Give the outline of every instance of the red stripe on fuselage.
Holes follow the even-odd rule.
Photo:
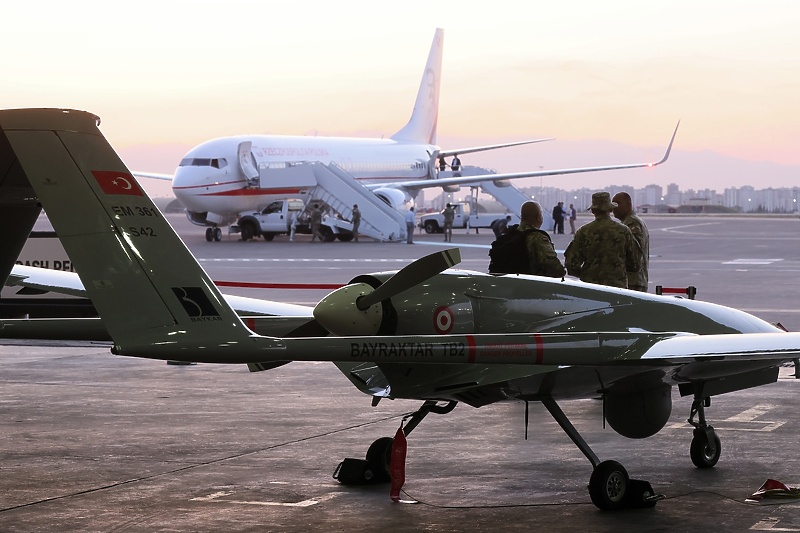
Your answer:
[[[544,346],[542,338],[540,334],[534,334],[534,338],[536,345],[536,364],[542,364],[543,362]]]
[[[237,184],[245,185],[246,181],[240,179],[226,182],[216,182],[212,184],[206,184],[186,186],[179,186],[177,187],[173,186],[173,190],[186,190],[202,188],[224,186],[228,185]]]
[[[466,338],[468,346],[468,363],[474,363],[475,361],[477,350],[475,340],[473,336],[467,334]]]
[[[201,194],[197,194],[197,196],[214,197],[250,196],[277,195],[295,195],[300,194],[307,188],[280,188],[270,189],[260,188],[256,189],[252,188],[241,188],[215,192],[209,192]]]

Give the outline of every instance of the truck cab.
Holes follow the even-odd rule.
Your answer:
[[[234,229],[238,228],[241,235],[242,240],[249,240],[260,235],[267,241],[273,240],[276,234],[290,234],[292,220],[296,220],[305,208],[303,201],[298,199],[287,199],[272,202],[258,212],[242,213]]]

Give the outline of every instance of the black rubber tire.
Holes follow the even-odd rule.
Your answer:
[[[214,228],[210,227],[206,229],[205,236],[207,242],[212,242],[214,239]]]
[[[383,437],[374,441],[370,446],[366,454],[366,460],[373,465],[374,472],[378,479],[384,481],[388,481],[392,478],[390,474],[391,454],[393,441],[393,437]]]
[[[248,241],[252,239],[255,235],[255,231],[251,223],[247,222],[241,224],[240,230],[241,232],[241,239],[244,241]]]
[[[354,237],[352,233],[339,233],[337,236],[338,240],[342,241],[343,242],[348,242],[352,241]]]
[[[629,477],[627,472],[621,464],[612,460],[608,460],[600,463],[593,471],[590,480],[589,487],[590,497],[595,506],[602,510],[614,510],[622,508],[626,506],[626,495],[629,485]]]
[[[323,242],[333,242],[336,238],[336,236],[330,228],[326,226],[322,226],[320,229],[320,233],[322,234],[323,238]]]
[[[713,435],[715,448],[715,453],[711,454],[704,431],[695,431],[690,448],[690,456],[694,465],[699,468],[713,468],[717,463],[721,454],[721,442],[715,431]]]
[[[439,233],[440,229],[438,225],[435,221],[426,221],[424,225],[424,229],[427,234]]]
[[[263,233],[262,235],[265,241],[273,241],[275,236],[275,233]]]
[[[215,227],[214,229],[213,227],[213,240],[216,242],[220,242],[221,240],[222,235],[222,231],[219,227]]]

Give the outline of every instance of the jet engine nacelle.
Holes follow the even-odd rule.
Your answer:
[[[398,210],[403,210],[405,203],[411,200],[411,196],[401,190],[393,188],[381,188],[373,191],[373,193],[390,206]]]
[[[634,389],[626,389],[618,391],[612,390],[605,395],[605,409],[606,419],[611,427],[620,435],[630,438],[645,438],[654,435],[664,427],[670,416],[672,407],[671,386],[661,383],[654,387]]]

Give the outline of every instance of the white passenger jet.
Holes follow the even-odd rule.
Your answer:
[[[247,135],[217,138],[203,143],[187,152],[172,178],[174,195],[185,205],[189,221],[207,227],[206,240],[220,240],[222,232],[218,227],[234,223],[242,212],[255,211],[275,200],[303,197],[316,185],[313,179],[302,181],[279,170],[300,162],[334,163],[391,206],[399,209],[423,188],[440,187],[453,193],[461,186],[490,181],[507,185],[509,179],[655,166],[667,160],[672,145],[671,141],[662,159],[658,162],[470,176],[460,176],[455,172],[438,173],[436,163],[439,158],[543,141],[552,139],[539,139],[457,149],[443,150],[436,143],[443,42],[443,30],[437,28],[411,117],[407,124],[389,138],[363,138],[268,135]],[[163,174],[135,172],[137,176],[165,178]]]

